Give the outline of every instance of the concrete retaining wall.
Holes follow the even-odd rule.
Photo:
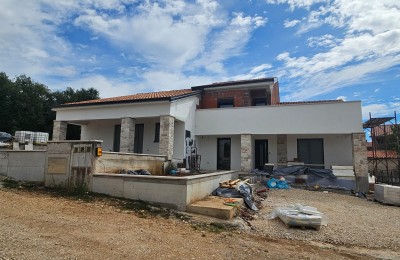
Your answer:
[[[2,175],[17,179],[17,180],[37,182],[43,182],[47,160],[46,151],[17,151],[9,150],[7,151],[0,151],[0,175]]]
[[[149,171],[153,175],[159,175],[163,174],[164,164],[165,160],[165,156],[154,155],[138,154],[125,153],[103,152],[102,156],[98,158],[95,168],[95,173],[118,173],[122,170],[135,170],[144,169]]]
[[[218,187],[219,182],[229,179],[235,179],[239,176],[237,172],[230,171],[226,172],[221,172],[181,177],[159,176],[143,176],[131,175],[109,174],[94,174],[92,182],[92,192],[107,194],[112,196],[151,202],[171,208],[182,210],[186,210],[186,205],[206,197],[211,194],[214,189]]]

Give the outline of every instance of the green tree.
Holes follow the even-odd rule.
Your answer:
[[[69,87],[65,90],[52,92],[48,87],[40,83],[34,82],[31,78],[24,75],[17,77],[14,81],[10,80],[5,72],[0,72],[0,131],[8,132],[12,134],[18,130],[35,131],[39,131],[51,133],[52,131],[53,120],[55,120],[55,112],[51,110],[52,108],[65,103],[69,103],[95,99],[99,99],[99,94],[97,90],[93,88],[75,90]]]
[[[390,150],[395,150],[398,152],[400,152],[400,126],[398,125],[393,125],[391,128],[391,133],[387,138],[387,148]]]

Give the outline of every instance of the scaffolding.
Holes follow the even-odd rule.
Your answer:
[[[376,182],[394,185],[400,185],[400,142],[399,138],[400,132],[400,128],[397,119],[397,115],[395,111],[393,117],[381,117],[373,118],[369,112],[369,120],[363,123],[364,130],[371,140],[368,144],[367,148],[368,152],[368,168],[371,174],[375,176]]]

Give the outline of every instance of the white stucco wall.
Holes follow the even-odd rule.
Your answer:
[[[267,139],[268,141],[268,161],[269,163],[273,163],[277,162],[277,139],[276,135],[252,135],[252,142],[253,146],[252,157],[253,158],[255,158],[255,151],[254,147],[255,143],[255,140],[262,139]],[[254,159],[253,160],[253,169],[254,167],[254,162],[255,164]]]
[[[173,158],[181,160],[182,159],[185,157],[185,123],[180,121],[175,121],[174,132],[174,145]]]
[[[57,113],[56,120],[61,121],[80,121],[85,120],[108,119],[120,119],[126,117],[137,118],[154,117],[158,117],[161,115],[168,115],[170,112],[170,102],[166,101],[161,102],[149,102],[141,103],[119,104],[88,106],[73,107],[59,108],[54,109]]]
[[[351,134],[346,134],[344,135],[288,135],[288,160],[291,161],[295,158],[297,158],[297,139],[304,138],[322,138],[324,147],[324,157],[325,165],[340,165],[349,166],[353,165],[352,158],[352,151]]]
[[[98,120],[94,121],[89,121],[87,124],[81,125],[81,140],[103,140],[102,146],[104,151],[112,151],[113,147],[114,137],[114,126],[122,122],[119,120]]]
[[[196,110],[196,135],[206,135],[239,134],[243,133],[256,134],[334,134],[362,132],[361,102],[342,102],[340,103],[330,103],[304,104],[273,106],[214,109],[200,109]]]
[[[222,135],[220,136],[197,136],[196,138],[198,149],[198,154],[201,155],[201,169],[208,170],[217,170],[217,138],[231,138],[231,170],[240,170],[241,166],[240,138],[240,135]]]
[[[288,148],[287,152],[289,162],[290,161],[297,157],[297,139],[302,138],[322,138],[324,143],[324,159],[326,165],[342,165],[349,166],[353,165],[352,160],[352,153],[351,134],[345,134],[339,135],[337,134],[330,135],[288,135]],[[196,136],[198,147],[198,152],[202,157],[201,168],[207,170],[216,170],[217,166],[217,139],[220,138],[231,137],[231,170],[240,170],[240,135],[222,135],[220,136]],[[277,163],[277,139],[276,135],[252,135],[253,149],[252,154],[253,160],[252,164],[254,169],[254,158],[255,154],[254,149],[254,144],[256,139],[268,139],[268,155],[269,163]]]
[[[191,96],[193,97],[189,97],[182,99],[177,100],[171,103],[171,105],[170,114],[176,118],[176,119],[185,123],[184,130],[187,130],[191,132],[192,138],[194,137],[195,125],[195,118],[196,106],[198,105],[199,101],[198,97],[196,96]]]
[[[89,121],[86,125],[82,125],[81,132],[81,140],[103,140],[102,146],[104,151],[112,151],[114,142],[114,129],[115,125],[121,124],[121,120],[97,120],[93,121]],[[144,119],[139,119],[135,121],[135,124],[144,124],[143,150],[143,153],[148,154],[159,154],[159,142],[154,142],[155,132],[155,126],[157,122],[160,122],[159,118],[146,118]]]

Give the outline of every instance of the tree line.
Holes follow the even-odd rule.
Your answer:
[[[13,134],[18,130],[25,131],[35,131],[52,133],[53,121],[56,115],[52,108],[65,103],[96,99],[99,99],[99,93],[95,88],[83,89],[83,88],[75,90],[69,87],[62,91],[52,91],[42,83],[34,82],[31,78],[24,75],[19,76],[12,80],[3,72],[0,72],[0,132],[7,132]]]

